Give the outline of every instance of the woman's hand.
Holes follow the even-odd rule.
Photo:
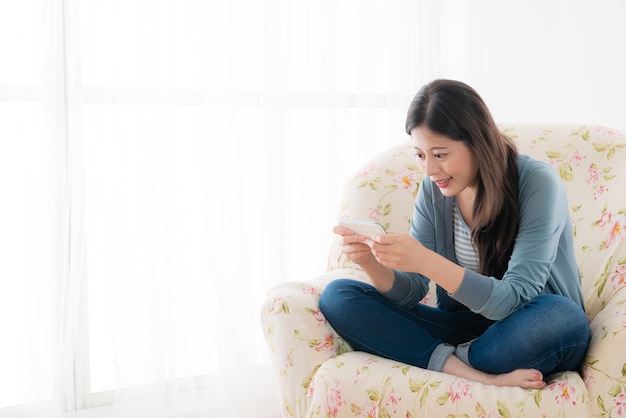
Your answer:
[[[422,261],[426,258],[428,250],[418,241],[408,234],[398,234],[391,233],[377,236],[367,241],[373,255],[379,263],[387,267],[408,272],[422,273]]]
[[[342,251],[353,263],[358,264],[369,277],[373,285],[380,291],[384,292],[389,290],[393,285],[395,279],[393,271],[389,268],[380,264],[372,252],[371,246],[376,243],[370,238],[355,233],[350,229],[340,226],[335,226],[333,230],[335,233],[341,236]]]
[[[460,285],[464,277],[465,269],[433,251],[429,250],[420,242],[407,234],[390,234],[378,235],[365,241],[370,246],[371,252],[379,264],[387,268],[409,272],[418,273],[432,280],[449,292],[454,293]]]
[[[335,226],[333,232],[341,236],[342,251],[350,261],[361,266],[363,266],[373,261],[376,261],[373,255],[370,247],[367,243],[370,239],[362,235],[358,235],[349,229],[341,226]]]

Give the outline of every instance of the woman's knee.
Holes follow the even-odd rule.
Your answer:
[[[469,362],[478,369],[490,373],[503,373],[519,368],[536,368],[545,373],[552,372],[557,366],[561,370],[574,370],[580,358],[580,353],[586,351],[589,339],[589,325],[584,310],[569,298],[557,295],[541,295],[534,298],[508,318],[493,325],[480,337],[474,341],[469,349]]]
[[[339,278],[341,279],[336,279],[328,283],[322,293],[320,299],[320,308],[323,305],[334,305],[338,303],[344,305],[346,301],[355,297],[363,293],[363,287],[365,284],[352,279]]]
[[[335,320],[343,318],[348,314],[353,313],[358,310],[359,298],[364,295],[370,285],[351,279],[337,279],[330,282],[325,288],[320,298],[319,303],[320,309],[324,315],[331,323]]]
[[[565,296],[553,294],[541,294],[532,299],[530,303],[541,305],[542,308],[552,313],[559,314],[558,316],[567,317],[580,321],[587,322],[585,312],[583,308],[571,299]]]
[[[540,310],[543,314],[544,319],[546,324],[552,327],[555,333],[567,332],[569,334],[582,340],[588,339],[590,334],[587,316],[583,308],[572,300],[564,296],[549,294],[541,295],[534,298],[530,303],[541,305]]]
[[[541,295],[540,302],[545,304],[550,310],[550,315],[545,319],[548,326],[547,330],[551,337],[558,342],[559,348],[559,363],[555,365],[551,373],[568,370],[576,370],[583,358],[587,350],[590,338],[590,328],[588,319],[585,310],[579,305],[567,297],[556,295]]]

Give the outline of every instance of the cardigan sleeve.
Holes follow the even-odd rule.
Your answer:
[[[411,225],[410,234],[422,243],[425,247],[435,251],[436,241],[435,214],[436,210],[436,206],[433,201],[432,184],[430,178],[425,176],[421,184],[415,203]],[[422,275],[415,273],[406,272],[394,269],[394,282],[392,288],[382,294],[397,304],[407,308],[411,308],[421,301],[428,294],[430,280]]]

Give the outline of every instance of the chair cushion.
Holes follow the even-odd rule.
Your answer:
[[[542,390],[526,390],[518,388],[489,386],[459,378],[446,374],[417,368],[362,352],[348,352],[327,361],[320,367],[314,376],[308,395],[310,416],[353,417],[445,417],[469,416],[488,417],[591,417],[590,404],[584,382],[577,372],[568,372],[551,376],[548,382],[548,387]]]

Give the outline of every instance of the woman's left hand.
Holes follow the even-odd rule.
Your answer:
[[[408,234],[395,234],[391,233],[372,237],[365,241],[375,258],[383,266],[398,270],[420,274],[432,280],[450,293],[454,293],[458,288],[463,280],[465,273],[465,269],[433,251],[429,250],[420,242]]]
[[[428,250],[421,243],[411,236],[407,234],[400,234],[388,233],[390,234],[379,235],[365,241],[370,247],[375,258],[384,266],[399,270],[410,272],[421,273],[421,266]]]

